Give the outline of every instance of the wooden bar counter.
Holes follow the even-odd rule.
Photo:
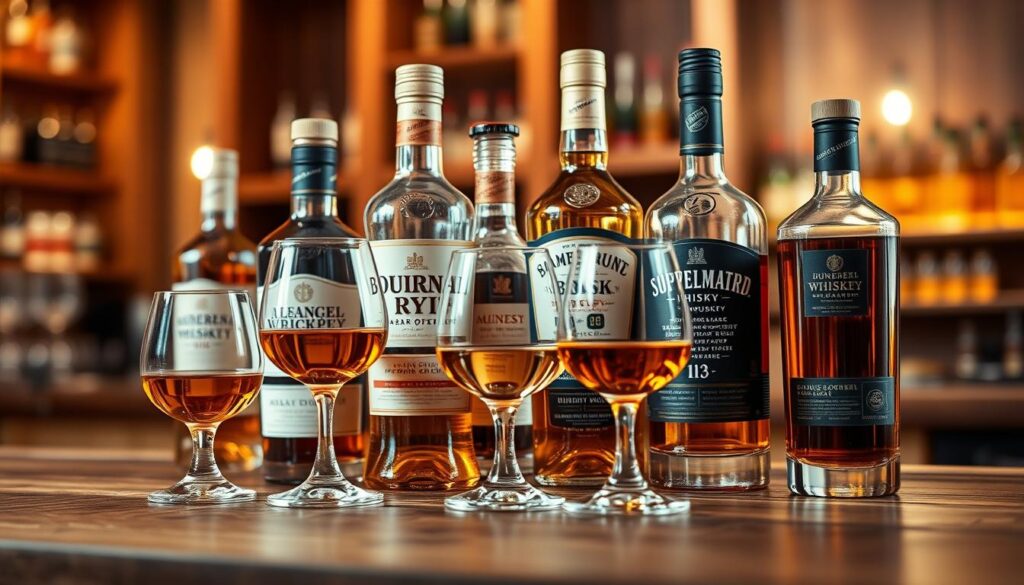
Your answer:
[[[776,470],[769,490],[753,494],[692,496],[691,513],[667,519],[575,519],[559,513],[462,515],[445,512],[436,494],[388,495],[385,506],[372,509],[296,511],[269,508],[263,501],[226,507],[159,507],[146,503],[147,492],[176,482],[182,471],[155,453],[31,450],[0,447],[0,583],[123,583],[312,584],[327,583],[421,584],[504,583],[750,584],[781,583],[1024,583],[1024,470],[907,466],[898,498],[853,501],[790,497],[782,470]],[[261,497],[280,489],[258,481],[257,474],[231,475],[238,484],[258,487]],[[560,492],[581,499],[585,491]]]

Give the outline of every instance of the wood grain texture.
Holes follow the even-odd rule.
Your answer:
[[[459,515],[443,511],[437,494],[388,495],[386,507],[353,511],[298,511],[271,509],[264,502],[216,508],[159,507],[146,504],[145,493],[176,480],[181,471],[150,453],[0,450],[0,583],[175,583],[202,582],[259,584],[264,583],[632,583],[1017,583],[1024,567],[1024,470],[912,467],[906,470],[900,497],[865,501],[829,501],[790,496],[777,469],[770,490],[746,495],[694,495],[691,514],[677,518],[581,520],[554,513],[533,515]],[[262,496],[277,490],[248,475],[233,478],[243,485],[256,486]],[[582,498],[586,492],[574,491],[564,494]]]

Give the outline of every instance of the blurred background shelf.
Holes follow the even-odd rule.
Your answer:
[[[270,203],[283,204],[288,204],[291,182],[291,170],[281,170],[267,173],[248,173],[240,176],[238,186],[238,195],[240,203],[244,205],[262,205]]]
[[[116,80],[97,74],[83,73],[61,74],[52,73],[42,68],[22,65],[6,64],[0,70],[0,79],[5,83],[24,85],[52,91],[103,94],[111,94],[119,88]]]
[[[96,195],[109,193],[116,189],[117,185],[115,180],[98,172],[48,165],[25,163],[0,163],[0,187],[13,187],[28,190],[63,193],[73,193],[89,195]]]
[[[390,52],[386,64],[386,68],[389,74],[400,65],[412,63],[429,63],[437,65],[447,70],[513,66],[520,55],[519,48],[512,46],[499,46],[488,48],[481,48],[470,46],[442,47],[432,51],[400,50]]]
[[[913,303],[902,303],[901,310],[903,315],[924,317],[950,315],[964,315],[995,314],[1013,310],[1024,310],[1024,290],[1002,291],[997,298],[984,302],[967,301],[959,303],[924,305]]]

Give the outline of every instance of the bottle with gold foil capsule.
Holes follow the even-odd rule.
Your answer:
[[[442,129],[443,71],[434,65],[403,65],[396,70],[395,94],[397,103],[396,170],[394,178],[369,201],[365,213],[366,234],[371,243],[389,316],[389,334],[385,354],[368,370],[370,417],[369,442],[364,474],[365,485],[375,489],[410,490],[454,490],[474,487],[481,479],[473,447],[470,395],[448,379],[435,356],[438,305],[452,252],[472,246],[473,206],[469,199],[446,180],[443,174],[441,140]]]
[[[855,100],[835,99],[815,102],[812,107],[816,185],[813,197],[778,227],[778,243],[788,481],[791,492],[802,495],[841,497],[883,496],[896,493],[900,486],[899,315],[899,222],[861,194],[858,143],[860,104]]]
[[[628,242],[642,235],[642,211],[639,203],[616,182],[607,170],[608,152],[605,106],[606,71],[604,54],[598,50],[578,49],[562,53],[560,75],[562,110],[560,152],[561,172],[550,187],[530,206],[527,215],[527,235],[530,245],[547,247],[552,257],[560,288],[564,290],[576,248],[582,242],[609,241]],[[534,474],[541,485],[602,485],[611,472],[616,442],[614,422],[609,405],[600,395],[587,389],[567,373],[533,397]],[[599,315],[590,323],[594,336],[600,336],[622,326],[621,319]],[[639,415],[638,429],[646,426],[644,410]],[[638,442],[640,453],[647,451],[642,440]]]
[[[680,139],[681,169],[679,181],[650,207],[645,218],[647,236],[672,242],[680,264],[694,330],[694,352],[682,375],[648,399],[650,483],[661,488],[727,490],[755,489],[767,486],[769,479],[769,422],[767,245],[766,218],[759,204],[731,184],[724,171],[724,147],[721,107],[723,89],[720,54],[716,49],[696,48],[679,52]]]
[[[233,150],[216,148],[209,150],[209,169],[202,181],[200,207],[202,217],[201,232],[178,250],[172,265],[173,291],[221,289],[239,289],[248,291],[254,303],[257,265],[256,246],[239,232],[237,218],[238,153]],[[261,466],[263,455],[259,418],[260,412],[258,403],[254,403],[242,413],[223,422],[219,427],[214,448],[219,465],[226,470],[250,470]],[[220,369],[225,355],[234,356],[233,348],[223,346],[206,336],[195,339],[175,338],[175,354],[180,365],[183,355],[187,355],[188,369],[196,371],[214,371]],[[182,306],[196,304],[193,314],[197,323],[214,322],[227,316],[209,314],[203,302],[181,297],[176,310],[182,310]],[[177,461],[187,463],[193,455],[192,441],[187,429],[182,427],[178,437]]]
[[[291,122],[292,155],[291,216],[261,241],[258,247],[260,292],[267,276],[272,246],[275,241],[296,237],[357,237],[356,232],[338,217],[336,188],[339,132],[337,121],[321,118],[303,118]],[[306,387],[266,360],[263,385],[260,394],[261,422],[264,450],[263,476],[267,481],[298,484],[307,478],[313,463],[318,445],[316,404]],[[365,378],[360,376],[345,384],[336,398],[334,424],[334,446],[336,455],[340,463],[353,463],[362,457],[364,432]]]
[[[527,246],[519,232],[516,224],[515,185],[516,149],[514,139],[520,135],[518,126],[508,123],[496,122],[473,125],[469,133],[473,141],[473,157],[475,172],[475,215],[473,244],[480,247],[497,246]],[[474,446],[478,460],[489,463],[495,448],[494,424],[489,410],[482,400],[474,397],[472,407]],[[528,467],[532,467],[532,402],[526,399],[515,415],[515,438],[517,458]],[[497,282],[512,282],[527,275],[510,274],[510,279]],[[481,292],[489,295],[493,292]]]

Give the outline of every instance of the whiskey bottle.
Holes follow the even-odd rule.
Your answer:
[[[178,250],[172,265],[173,290],[240,289],[248,290],[251,298],[255,295],[256,265],[256,246],[237,230],[237,194],[238,160],[237,152],[225,149],[212,149],[212,164],[207,176],[203,178],[200,205],[202,215],[201,232]],[[263,453],[259,427],[259,406],[255,404],[238,415],[224,421],[219,427],[214,447],[218,463],[228,470],[251,470],[261,465]],[[200,372],[221,370],[225,362],[230,363],[235,353],[234,347],[215,340],[185,340],[174,337],[176,361],[184,369]],[[187,463],[192,457],[192,440],[187,430],[183,427],[178,435],[176,460]],[[180,317],[182,311],[191,311],[198,315],[208,315],[208,310],[195,300],[183,296],[176,308],[176,316]]]
[[[739,490],[766,487],[769,476],[769,425],[767,243],[765,214],[757,203],[730,183],[723,169],[724,146],[721,111],[722,81],[720,53],[716,49],[696,48],[679,52],[680,141],[681,169],[679,181],[646,212],[645,227],[648,236],[673,242],[682,271],[694,332],[693,355],[683,374],[659,392],[648,397],[650,477],[652,484],[661,488]]]
[[[515,181],[516,148],[514,140],[520,135],[518,126],[505,123],[485,123],[472,126],[469,134],[473,141],[473,158],[475,173],[475,214],[473,243],[477,246],[527,246],[519,232],[516,224]],[[477,457],[484,463],[493,458],[495,444],[494,425],[490,411],[483,401],[474,397],[472,401],[472,417],[474,446]],[[524,400],[515,417],[514,437],[517,457],[522,461],[532,459],[532,409],[530,400]],[[510,277],[504,282],[515,283],[517,279],[526,277],[525,271],[511,274],[495,273]],[[481,291],[489,296],[491,291]],[[515,343],[511,339],[503,343]]]
[[[626,242],[641,235],[642,213],[639,203],[614,180],[607,169],[608,154],[605,105],[606,70],[604,53],[596,50],[578,49],[562,53],[560,63],[560,81],[562,100],[560,152],[561,172],[550,187],[532,204],[527,213],[527,236],[530,244],[548,248],[553,258],[560,288],[564,289],[575,250],[579,243],[608,240]],[[601,485],[611,473],[615,447],[615,429],[610,406],[600,395],[586,389],[566,372],[545,390],[533,395],[534,474],[541,485]],[[620,327],[622,323],[599,324],[602,329]],[[640,411],[641,425],[645,415]]]
[[[443,70],[433,65],[403,65],[396,70],[395,94],[397,103],[396,170],[394,178],[368,202],[365,217],[366,234],[374,254],[389,316],[389,334],[385,354],[368,370],[370,414],[369,444],[364,473],[365,484],[373,489],[418,490],[469,489],[479,483],[479,469],[474,455],[469,395],[446,377],[435,355],[438,304],[452,252],[472,246],[473,204],[447,181],[442,172],[441,113],[443,94]]]
[[[865,198],[860,189],[858,144],[859,102],[852,100],[826,100],[813,103],[815,195],[781,224],[778,230],[785,405],[787,425],[787,461],[789,489],[798,495],[860,497],[888,495],[897,492],[900,483],[898,341],[899,224],[896,219]]]
[[[265,281],[273,243],[278,240],[295,237],[357,237],[356,232],[338,217],[336,188],[338,148],[338,125],[333,119],[307,118],[293,121],[291,125],[292,152],[291,215],[284,223],[265,237],[258,246],[259,262],[258,282],[261,292]],[[263,476],[270,482],[299,483],[308,476],[317,448],[317,419],[316,406],[307,388],[266,360],[264,381],[260,395],[261,425],[264,447]],[[364,405],[365,401],[364,378],[359,377],[344,385],[336,400],[334,424],[334,447],[339,462],[354,462],[363,456]]]

